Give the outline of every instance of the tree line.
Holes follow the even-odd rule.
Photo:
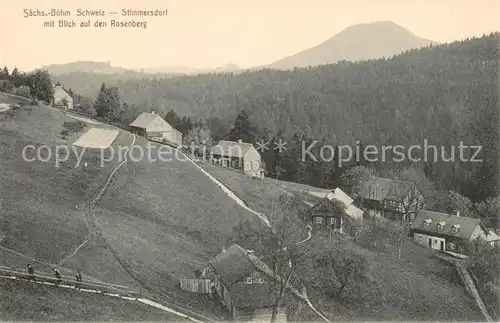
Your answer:
[[[10,74],[9,69],[5,66],[0,72],[0,91],[7,92],[13,92],[14,88],[19,88],[25,86],[29,88],[29,96],[35,101],[42,100],[46,102],[53,102],[53,90],[51,77],[46,70],[37,69],[29,73],[21,72],[15,67]]]
[[[448,189],[454,190],[476,202],[498,195],[498,123],[498,86],[499,32],[485,36],[427,48],[410,50],[394,57],[353,63],[345,61],[334,64],[283,71],[268,69],[237,74],[227,73],[214,73],[195,76],[138,78],[128,79],[77,73],[58,76],[61,81],[84,95],[95,96],[104,77],[107,85],[119,88],[131,112],[127,115],[136,115],[140,112],[154,110],[164,115],[172,109],[179,115],[202,121],[216,139],[227,137],[238,115],[244,110],[256,130],[255,136],[247,136],[248,141],[255,143],[259,138],[279,138],[296,144],[304,138],[333,145],[354,145],[358,141],[365,145],[385,146],[398,144],[408,148],[413,145],[422,145],[424,141],[445,149],[448,156],[452,146],[458,146],[461,140],[465,145],[481,145],[481,163],[459,161],[457,156],[451,161],[433,160],[417,162],[415,166],[425,169],[427,177]],[[327,185],[323,179],[314,179],[321,173],[335,174],[332,166],[320,171],[303,172],[306,163],[290,165],[290,160],[282,160],[281,164],[268,165],[268,171],[274,176],[277,172],[286,179],[300,182],[308,181],[319,186]],[[373,165],[379,169],[412,166],[410,161],[400,163],[378,162]]]

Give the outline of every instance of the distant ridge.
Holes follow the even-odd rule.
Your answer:
[[[179,66],[173,66],[141,68],[135,68],[129,69],[121,67],[112,66],[110,62],[78,61],[74,62],[59,64],[54,64],[42,66],[41,68],[46,70],[51,74],[55,76],[64,74],[75,73],[111,74],[117,74],[130,73],[134,74],[138,73],[157,74],[189,75],[204,73],[235,72],[242,70],[240,67],[234,64],[229,64],[213,69],[194,68]]]

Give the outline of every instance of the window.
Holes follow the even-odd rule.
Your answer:
[[[437,231],[441,231],[443,230],[445,226],[445,222],[443,221],[439,222],[438,221],[437,227]]]
[[[424,228],[429,228],[432,222],[432,221],[431,219],[427,219],[425,220],[424,221]]]
[[[451,229],[452,234],[453,233],[457,233],[459,231],[460,227],[460,225],[453,225]]]
[[[260,284],[264,283],[264,280],[261,278],[259,278],[258,281]]]
[[[323,222],[323,218],[321,217],[314,217],[314,223],[317,224],[322,224]]]
[[[332,217],[330,219],[330,224],[333,225],[336,223],[336,219]]]
[[[253,282],[253,281],[252,277],[247,277],[246,280],[246,284],[252,284]]]

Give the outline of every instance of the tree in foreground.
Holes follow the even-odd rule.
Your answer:
[[[107,87],[103,82],[94,104],[94,108],[96,113],[96,116],[103,120],[107,122],[114,122],[119,120],[121,114],[122,108],[120,95],[118,87]]]
[[[53,89],[51,79],[48,71],[44,70],[40,70],[38,69],[28,74],[27,79],[28,77],[28,83],[30,90],[30,94],[34,101],[41,100],[48,102],[53,102]]]
[[[306,241],[299,250],[297,243],[302,240],[307,230],[304,224],[299,219],[303,210],[302,204],[294,198],[283,195],[272,198],[270,196],[267,201],[267,215],[271,227],[261,227],[248,222],[244,222],[234,228],[235,235],[232,241],[255,251],[273,272],[275,278],[270,285],[272,291],[274,292],[273,299],[274,304],[272,314],[271,322],[275,321],[282,304],[286,289],[293,286],[298,287],[301,283],[294,271],[307,259],[302,256],[307,253]]]

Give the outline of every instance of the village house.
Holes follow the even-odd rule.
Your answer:
[[[182,146],[182,133],[173,127],[161,117],[153,112],[149,113],[144,112],[140,115],[130,124],[130,128],[131,132],[141,136],[145,137],[150,140],[160,141],[171,144],[175,146]]]
[[[61,85],[55,85],[53,88],[53,95],[54,97],[53,102],[53,106],[67,110],[72,110],[73,108],[73,98],[67,90]]]
[[[480,219],[459,216],[457,211],[457,215],[453,215],[425,210],[420,210],[410,228],[410,232],[415,242],[432,249],[460,254],[464,251],[464,246],[469,242],[479,238],[484,240],[493,245],[500,241],[500,237],[491,230],[489,230],[481,223]]]
[[[411,222],[420,209],[424,208],[424,199],[422,195],[418,190],[413,183],[409,182],[372,176],[369,179],[362,187],[357,198],[359,205],[366,211],[367,215],[372,216],[386,218],[397,221],[406,220]]]
[[[348,233],[351,226],[354,222],[362,220],[364,212],[354,205],[354,200],[345,193],[340,188],[336,188],[325,196],[322,200],[313,206],[310,210],[307,221],[315,227],[322,228],[328,228],[333,230],[333,232],[344,233]]]
[[[245,249],[234,243],[232,246],[218,255],[202,270],[201,277],[205,278],[208,277],[213,280],[215,292],[221,302],[227,309],[235,321],[265,321],[269,322],[272,314],[272,310],[276,302],[278,291],[278,286],[273,283],[273,278],[267,274],[272,271],[250,251]],[[277,322],[286,322],[286,306],[282,306],[278,312],[277,318]]]
[[[240,139],[238,142],[226,141],[220,141],[216,146],[212,147],[210,153],[212,162],[220,165],[238,170],[252,177],[260,178],[264,178],[264,172],[261,161],[261,156],[251,143],[243,143]]]

